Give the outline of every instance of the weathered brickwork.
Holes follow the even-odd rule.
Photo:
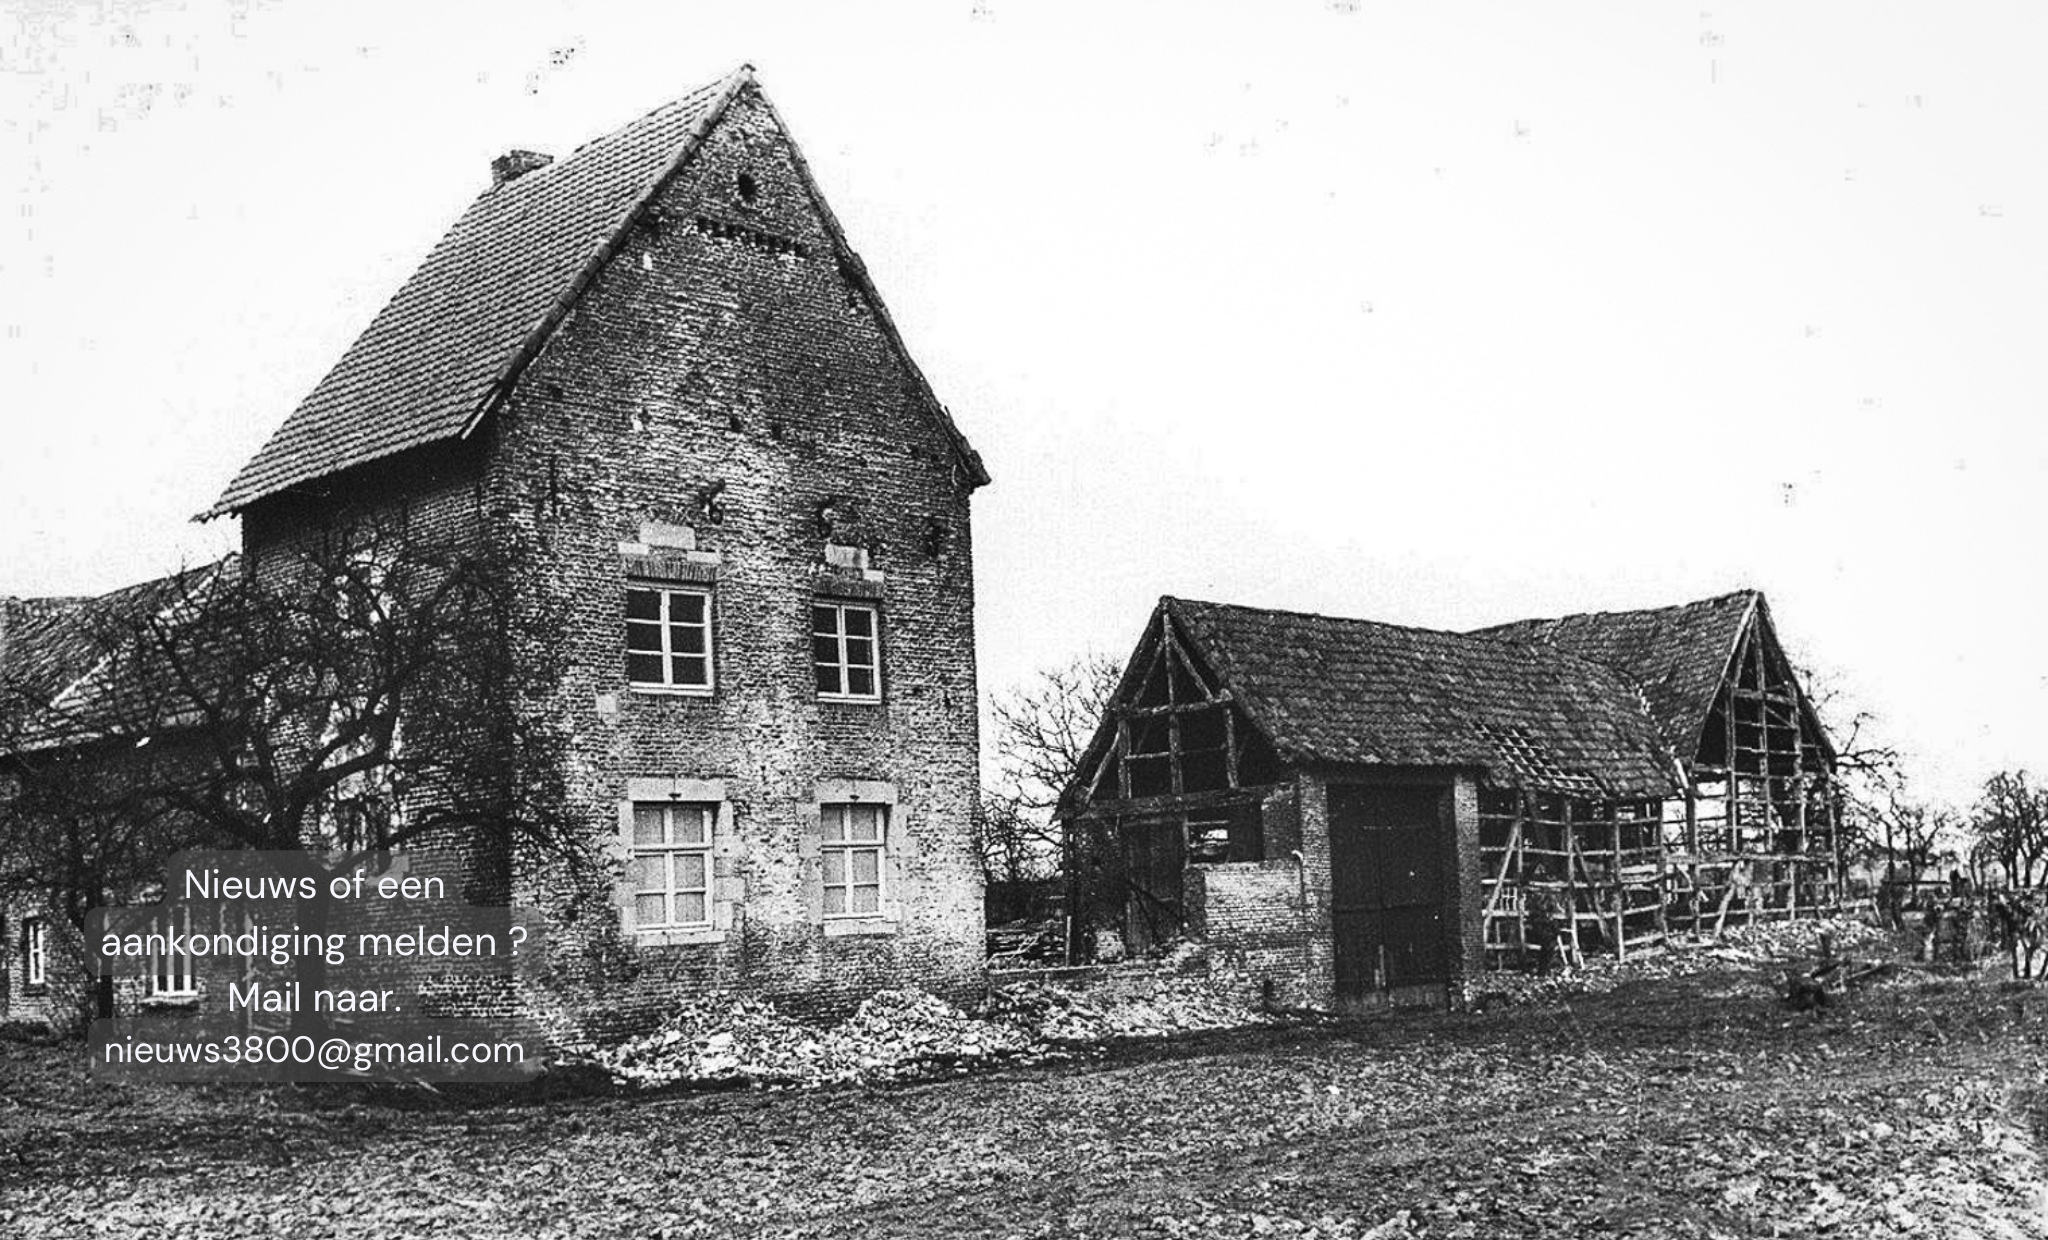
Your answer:
[[[1454,896],[1455,922],[1451,928],[1452,978],[1449,999],[1461,1008],[1470,998],[1474,986],[1485,967],[1482,864],[1481,866],[1478,781],[1470,772],[1458,772],[1452,790],[1454,865],[1450,868],[1456,884]]]
[[[6,959],[0,963],[0,977],[4,977],[4,993],[0,993],[0,1019],[71,1029],[84,1007],[91,983],[82,970],[76,934],[67,918],[53,904],[23,895],[7,902],[0,912],[6,935]],[[28,926],[37,921],[43,926],[44,980],[39,984],[30,982]]]
[[[567,615],[565,679],[548,709],[569,732],[570,798],[602,854],[609,882],[569,889],[550,866],[522,866],[518,898],[550,910],[558,1001],[622,1027],[651,1018],[688,995],[731,987],[819,1013],[846,1007],[878,987],[916,983],[957,997],[981,985],[980,881],[968,830],[977,793],[977,727],[969,502],[972,480],[914,373],[895,351],[855,273],[842,264],[789,143],[756,91],[746,89],[561,326],[494,425],[487,471],[485,532],[518,530],[535,550],[527,580]],[[625,866],[620,828],[638,786],[652,799],[664,780],[717,785],[724,804],[712,868],[727,924],[682,943],[637,935],[612,900]],[[666,572],[711,591],[715,689],[706,697],[639,691],[628,686],[622,652],[627,581]],[[889,805],[884,917],[862,924],[821,914],[820,790],[836,781],[861,781]],[[874,601],[881,611],[882,699],[872,704],[820,701],[811,661],[811,603],[818,598]],[[827,537],[865,552],[867,570],[827,565]]]
[[[965,999],[984,986],[981,873],[969,832],[979,788],[970,494],[986,477],[902,349],[857,258],[844,250],[794,147],[756,86],[745,80],[626,230],[478,430],[241,500],[245,572],[283,575],[329,532],[381,529],[435,549],[483,548],[512,555],[519,608],[547,623],[518,630],[521,655],[550,678],[537,699],[477,704],[478,711],[521,709],[564,743],[527,782],[560,790],[589,864],[568,866],[536,850],[510,858],[510,897],[545,914],[549,967],[522,1002],[566,1037],[619,1032],[656,1020],[682,999],[728,990],[769,998],[800,1014],[832,1015],[879,988],[913,985]],[[708,922],[650,932],[637,923],[630,870],[636,804],[710,807]],[[625,614],[628,583],[709,593],[713,684],[704,692],[651,691],[628,683]],[[813,603],[869,605],[879,614],[879,699],[834,701],[820,693],[813,664]],[[873,908],[827,908],[827,866],[824,821],[843,805],[880,806],[884,824]],[[478,881],[507,867],[464,839],[434,839],[410,847]],[[8,961],[7,1015],[39,1018],[80,1009],[79,994],[22,994],[20,960]],[[503,1009],[503,987],[437,988],[436,1005],[452,1013]],[[51,977],[83,975],[52,919]],[[150,1006],[142,979],[119,981],[120,1010]],[[412,787],[411,805],[453,791]],[[19,910],[8,910],[8,939],[18,946]]]
[[[1291,858],[1277,860],[1208,864],[1190,868],[1189,903],[1191,926],[1199,909],[1200,937],[1228,963],[1283,1004],[1303,1005],[1320,997],[1311,995],[1306,982],[1311,938],[1305,915],[1308,904],[1304,868]]]

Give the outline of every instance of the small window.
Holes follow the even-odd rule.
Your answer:
[[[38,989],[47,985],[47,973],[48,965],[46,924],[41,917],[23,919],[24,966],[24,986]]]
[[[643,930],[708,927],[711,922],[712,838],[717,806],[709,803],[636,804],[633,811],[633,855],[630,864],[635,929]]]
[[[860,802],[856,804],[825,804],[822,808],[823,913],[828,917],[876,917],[881,914],[883,858],[886,850],[887,806]]]
[[[158,998],[189,998],[198,995],[193,958],[188,952],[161,951],[152,954],[147,990],[150,996]],[[183,906],[174,906],[159,924],[159,932],[165,936],[165,946],[178,942],[190,933],[190,909]]]
[[[633,587],[626,592],[626,661],[628,681],[636,687],[708,694],[713,687],[711,601],[708,591]]]
[[[756,179],[749,173],[743,171],[737,175],[737,191],[740,198],[744,203],[753,204],[758,197],[759,189]]]
[[[875,701],[880,699],[879,650],[879,610],[872,605],[849,603],[816,603],[813,608],[813,649],[818,695],[832,700]]]

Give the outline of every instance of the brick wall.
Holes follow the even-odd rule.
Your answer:
[[[5,956],[0,961],[0,973],[4,973],[4,995],[0,995],[0,1019],[38,1023],[66,1030],[73,1029],[86,1006],[93,983],[84,971],[77,933],[60,908],[49,902],[21,892],[0,905],[0,922],[4,922]],[[26,932],[30,920],[39,920],[44,927],[46,962],[44,985],[30,986],[26,966]]]
[[[1296,774],[1296,801],[1299,817],[1300,846],[1306,878],[1307,904],[1305,916],[1309,930],[1306,976],[1312,1004],[1329,1005],[1335,1000],[1334,926],[1328,803],[1328,781],[1318,773],[1300,772]]]
[[[1454,863],[1451,870],[1455,878],[1453,930],[1453,982],[1450,1000],[1461,1006],[1469,1000],[1474,984],[1484,969],[1484,920],[1481,912],[1484,894],[1479,831],[1479,797],[1477,781],[1470,772],[1458,772],[1452,790]]]
[[[595,880],[571,884],[560,869],[529,859],[518,874],[519,899],[550,911],[553,1004],[573,1024],[641,1025],[688,996],[731,987],[824,1015],[884,986],[915,984],[962,997],[982,985],[981,883],[968,832],[979,781],[969,500],[972,481],[914,373],[897,354],[803,187],[789,143],[750,88],[655,204],[529,370],[491,430],[484,536],[516,531],[533,549],[528,580],[537,600],[566,613],[566,677],[544,709],[568,735],[569,795],[604,869]],[[614,900],[625,863],[618,836],[632,789],[717,785],[728,830],[713,861],[727,924],[683,942],[634,935]],[[713,591],[715,691],[703,697],[634,691],[623,674],[624,593],[630,574],[676,571]],[[819,910],[821,788],[856,780],[890,801],[889,922],[829,924]],[[811,602],[819,597],[870,600],[882,609],[883,700],[876,705],[820,701],[810,660]],[[855,549],[827,555],[826,506],[833,508],[832,542]]]
[[[550,971],[528,1002],[562,1033],[614,1033],[647,1024],[687,998],[727,989],[767,997],[795,1011],[831,1015],[879,988],[914,984],[964,999],[984,985],[980,871],[968,833],[979,785],[968,467],[917,375],[883,327],[858,264],[844,263],[773,114],[750,86],[636,225],[477,440],[412,452],[245,512],[245,549],[260,572],[332,522],[375,520],[442,543],[467,539],[518,549],[526,605],[549,620],[547,660],[566,669],[545,700],[525,704],[565,740],[561,784],[590,860],[581,870],[538,855],[515,858],[514,898],[546,913]],[[631,805],[686,795],[720,805],[712,863],[715,924],[688,934],[638,934],[623,897]],[[715,688],[705,696],[636,691],[624,676],[624,600],[629,579],[688,585],[711,591]],[[821,909],[820,805],[854,794],[889,806],[884,919],[827,919]],[[882,701],[862,704],[820,700],[811,663],[811,603],[819,598],[869,602],[881,610]]]
[[[1309,928],[1306,915],[1308,903],[1303,870],[1291,857],[1264,861],[1209,864],[1190,867],[1190,905],[1201,909],[1204,941],[1235,970],[1241,971],[1255,987],[1270,983],[1277,1001],[1295,1006],[1323,1000],[1311,992]]]

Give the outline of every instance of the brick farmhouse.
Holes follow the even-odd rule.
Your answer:
[[[491,186],[476,199],[205,515],[241,518],[242,554],[206,571],[264,573],[318,531],[362,519],[448,544],[517,546],[516,584],[560,616],[559,675],[543,707],[565,740],[558,783],[609,877],[604,891],[564,887],[542,857],[512,858],[511,896],[547,914],[555,997],[589,1024],[629,1027],[692,995],[728,989],[823,1013],[848,1007],[876,988],[909,984],[961,998],[983,985],[982,883],[970,825],[977,808],[979,759],[970,499],[988,476],[921,374],[784,125],[748,68],[557,159],[517,150],[493,162]],[[98,599],[9,600],[0,615],[0,670],[55,696],[88,670],[89,648],[75,637],[95,614],[150,605],[148,584]],[[66,931],[33,902],[8,909],[5,1016],[50,1018]]]

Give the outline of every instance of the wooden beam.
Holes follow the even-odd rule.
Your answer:
[[[1225,740],[1226,780],[1228,787],[1235,789],[1240,786],[1239,767],[1239,757],[1235,721],[1237,711],[1226,704],[1223,708],[1225,720]]]
[[[1129,724],[1127,719],[1119,718],[1117,722],[1117,729],[1114,750],[1117,756],[1119,799],[1127,802],[1131,797],[1129,762],[1130,745]]]
[[[1174,795],[1168,794],[1095,803],[1073,817],[1077,820],[1097,821],[1113,817],[1126,818],[1168,814],[1193,810],[1213,809],[1256,803],[1271,785],[1239,789]]]
[[[1231,700],[1227,693],[1212,701],[1173,703],[1150,707],[1115,707],[1115,713],[1120,717],[1134,719],[1163,716],[1185,715],[1221,707]]]

